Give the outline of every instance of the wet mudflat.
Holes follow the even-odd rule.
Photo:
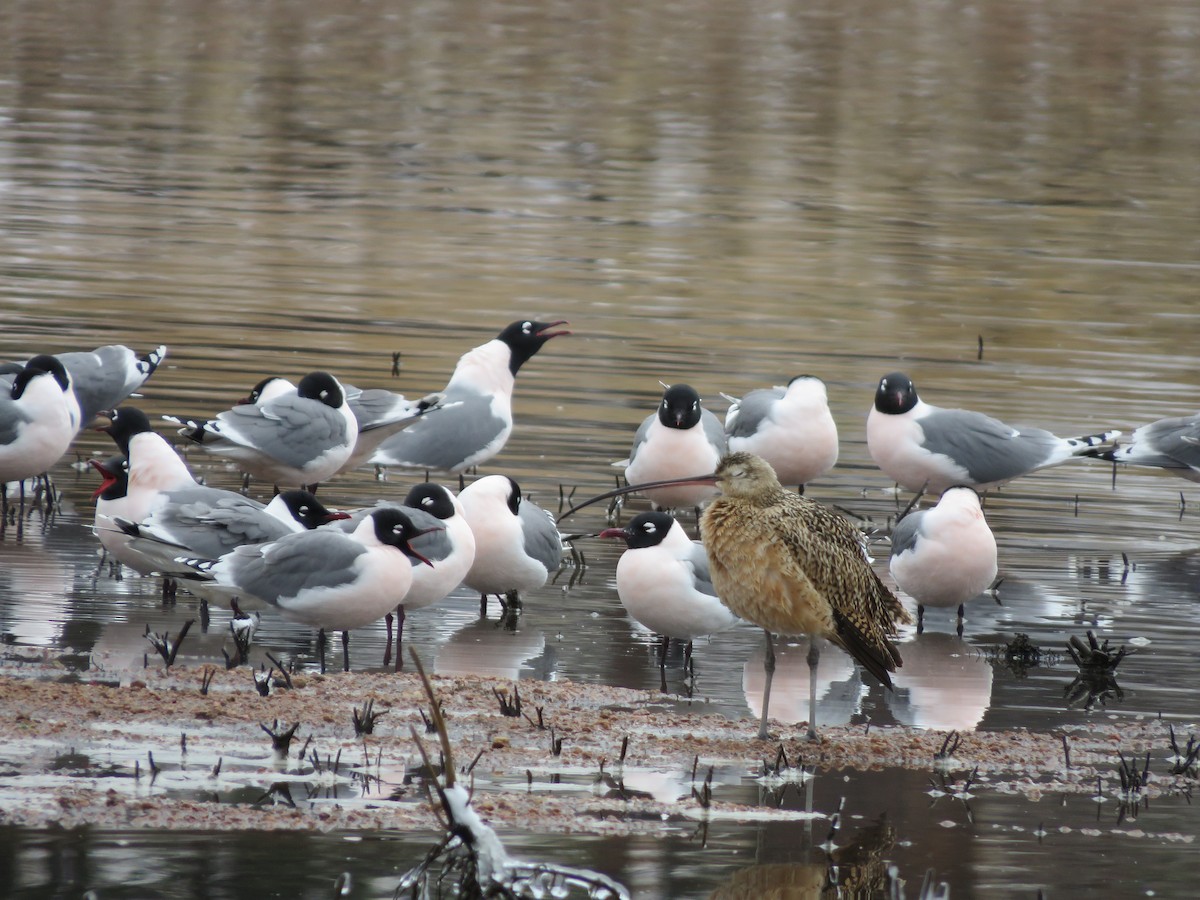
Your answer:
[[[1195,116],[1197,10],[1185,4],[908,6],[519,6],[252,5],[183,3],[14,10],[0,75],[0,359],[114,343],[171,349],[138,403],[152,414],[214,414],[264,376],[328,369],[347,381],[420,395],[441,387],[458,356],[516,317],[568,318],[576,335],[552,343],[518,377],[515,436],[484,473],[507,472],[542,506],[606,489],[664,382],[689,381],[719,414],[722,400],[808,371],[825,379],[842,438],[840,465],[810,491],[878,532],[871,547],[883,572],[888,524],[903,504],[866,455],[863,424],[877,378],[904,369],[928,399],[1074,435],[1192,412],[1200,126]],[[456,723],[467,760],[480,750],[477,795],[515,854],[598,868],[645,897],[758,896],[765,878],[811,896],[827,882],[830,818],[841,807],[840,858],[893,861],[912,892],[931,866],[957,896],[1027,897],[1102,888],[1114,896],[1178,896],[1189,888],[1195,812],[1173,768],[1168,725],[1183,746],[1200,725],[1193,681],[1200,499],[1182,479],[1107,468],[1084,460],[1020,480],[989,496],[985,510],[1000,545],[1000,603],[973,601],[961,640],[943,611],[931,611],[924,634],[904,633],[898,690],[888,694],[832,649],[822,656],[819,717],[827,726],[828,767],[780,792],[757,780],[777,746],[751,747],[762,639],[748,626],[697,645],[693,681],[671,657],[662,694],[653,641],[615,602],[613,545],[580,540],[586,561],[531,596],[512,630],[465,592],[409,618],[406,637],[472,715]],[[156,581],[102,569],[91,527],[95,476],[65,460],[53,472],[64,502],[52,520],[36,511],[0,538],[0,625],[7,710],[42,688],[48,708],[5,739],[3,891],[10,896],[329,896],[340,871],[354,873],[353,897],[385,897],[436,836],[411,784],[412,677],[383,674],[383,626],[354,633],[351,676],[316,677],[312,634],[270,618],[256,636],[255,671],[269,650],[305,683],[261,699],[247,667],[224,673],[227,613],[191,630],[167,676],[144,633],[176,634],[197,612],[187,596],[164,607]],[[597,691],[612,728],[565,740],[562,759],[524,718],[504,717],[489,689],[517,682],[525,698],[591,722],[551,691]],[[803,641],[782,655],[773,707],[789,760],[818,761],[797,742],[808,690]],[[642,746],[659,732],[679,742],[708,722],[725,743],[714,749],[711,820],[703,830],[689,751]],[[1065,642],[1088,631],[1127,650],[1111,684],[1079,685]],[[280,775],[260,726],[278,719],[352,767],[330,776],[292,747],[292,776]],[[321,488],[326,503],[350,507],[406,492],[411,476],[360,471]],[[349,718],[368,696],[377,696],[382,758],[367,764]],[[1122,810],[1118,752],[1150,762],[1148,792]],[[1031,785],[993,767],[1026,730],[1038,751]],[[120,701],[94,718],[115,730],[67,737],[88,692]],[[962,763],[943,771],[932,760],[950,728],[963,734]],[[192,469],[217,486],[236,487],[237,474],[194,452]],[[605,779],[633,722],[645,718],[616,789]],[[1019,633],[1047,653],[1028,666],[1004,658]],[[563,527],[599,531],[604,511],[593,507]],[[104,436],[81,438],[79,457],[109,453]],[[33,797],[41,818],[10,813],[15,796]],[[198,693],[205,665],[219,669],[211,701]],[[204,700],[214,718],[193,720],[174,710]],[[131,818],[144,813],[183,830],[168,834]],[[887,740],[916,747],[905,760],[886,757]],[[1111,736],[1106,753],[1083,746],[1090,732]],[[325,684],[346,692],[314,715]],[[90,798],[75,809],[57,800],[79,789]]]

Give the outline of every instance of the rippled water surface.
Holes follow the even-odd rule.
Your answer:
[[[825,379],[842,438],[840,465],[809,492],[885,529],[899,502],[866,453],[863,428],[877,378],[902,368],[929,399],[1075,435],[1193,412],[1200,261],[1200,10],[1184,2],[787,3],[254,3],[16,4],[0,16],[0,360],[111,343],[171,349],[139,402],[149,413],[213,414],[265,376],[328,369],[347,381],[419,395],[442,387],[458,356],[516,318],[569,319],[574,336],[553,341],[519,373],[514,438],[484,472],[506,472],[548,509],[609,487],[637,426],[669,382],[689,381],[719,414],[723,399],[809,371]],[[975,600],[961,641],[943,611],[931,610],[924,635],[905,634],[905,668],[889,696],[833,649],[822,657],[822,719],[998,730],[1161,715],[1185,731],[1199,719],[1193,673],[1200,553],[1200,499],[1191,483],[1154,473],[1122,472],[1082,460],[1017,481],[986,500],[1001,555],[1000,605]],[[1180,801],[1145,812],[1136,857],[1110,817],[1084,838],[1095,804],[979,796],[970,820],[946,800],[931,812],[921,774],[818,776],[814,808],[829,815],[844,794],[853,831],[888,815],[889,851],[910,879],[934,864],[957,896],[1067,894],[1084,879],[1129,895],[1178,895],[1190,877],[1167,833],[1195,831],[1195,812]],[[389,896],[396,876],[428,846],[416,837],[200,836],[164,848],[148,834],[48,834],[8,829],[2,836],[6,895],[61,896],[69,887],[109,887],[103,896],[266,896],[262,864],[283,844],[315,862],[272,883],[280,895],[329,896],[324,876],[354,866],[359,896]],[[36,514],[0,539],[0,630],[11,654],[43,648],[78,668],[141,659],[144,629],[174,629],[193,613],[185,603],[164,609],[153,581],[101,571],[91,529],[93,477],[70,458],[53,471],[65,508],[51,523]],[[469,593],[409,618],[407,636],[439,670],[658,688],[653,639],[624,616],[612,586],[616,547],[581,540],[587,565],[531,595],[515,632],[481,619]],[[751,864],[812,864],[826,824],[721,827],[705,844],[673,826],[659,839],[515,838],[516,853],[563,852],[625,880],[643,897],[706,896]],[[744,717],[756,712],[761,637],[749,626],[697,645],[694,698],[671,701]],[[1067,636],[1086,632],[1133,648],[1104,707],[1067,706],[1075,665],[1062,654]],[[326,502],[350,507],[407,491],[403,474],[378,483],[367,469],[323,487]],[[807,718],[803,645],[782,656],[777,716]],[[315,647],[308,631],[269,621],[257,640],[312,667]],[[1018,632],[1059,655],[1019,675],[995,657]],[[379,666],[383,627],[354,634],[353,667]],[[125,860],[159,854],[161,871],[143,892],[129,886]],[[237,486],[237,475],[194,452],[189,461],[212,485]],[[563,526],[598,531],[604,511],[592,507]],[[78,457],[110,452],[103,434],[81,436]],[[1051,846],[1032,836],[1041,821],[1070,828]],[[220,656],[216,642],[195,641],[191,663]],[[676,660],[667,687],[686,687]]]

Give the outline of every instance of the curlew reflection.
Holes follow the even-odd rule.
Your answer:
[[[775,648],[776,664],[771,697],[771,716],[787,726],[809,721],[809,667],[807,661],[808,644],[806,640],[784,644],[781,640]],[[845,653],[833,649],[823,655],[817,671],[817,720],[830,725],[846,724],[860,708],[863,686],[854,661]],[[764,666],[765,646],[758,643],[743,666],[743,688],[746,701],[754,716],[761,716],[764,682]]]

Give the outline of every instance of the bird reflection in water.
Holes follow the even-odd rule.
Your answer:
[[[884,817],[858,830],[850,843],[827,852],[824,860],[797,864],[761,864],[740,869],[709,895],[709,900],[815,900],[819,898],[894,896],[890,892],[896,877],[889,872],[887,859],[896,842],[895,830]]]
[[[807,658],[808,648],[807,641],[776,645],[771,709],[772,717],[786,725],[810,721],[809,696],[810,669]],[[863,684],[853,660],[845,654],[828,654],[817,671],[816,695],[819,721],[829,725],[846,725],[861,707]],[[766,676],[764,670],[765,646],[760,643],[743,665],[743,689],[747,705],[755,717],[761,716]]]
[[[971,645],[956,635],[938,632],[926,632],[901,645],[905,661],[904,668],[895,676],[896,690],[884,697],[897,721],[908,726],[937,730],[971,731],[977,727],[987,711],[991,702],[993,673],[991,664]]]

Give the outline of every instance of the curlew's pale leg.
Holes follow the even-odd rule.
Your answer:
[[[809,667],[810,682],[809,691],[809,721],[807,735],[808,741],[815,741],[819,740],[816,728],[817,693],[817,681],[816,677],[820,654],[820,646],[821,638],[814,636],[810,636],[810,644],[807,659]]]
[[[758,735],[758,740],[766,740],[769,736],[767,723],[771,688],[776,661],[773,646],[773,640],[770,631],[764,630],[766,645],[766,651],[764,661],[765,682],[764,686],[762,710]]]

